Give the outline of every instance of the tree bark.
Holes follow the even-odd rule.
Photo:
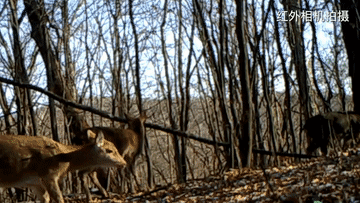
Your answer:
[[[47,26],[46,25],[48,22],[48,18],[45,10],[43,1],[29,0],[24,0],[25,7],[31,27],[32,27],[31,36],[35,41],[39,49],[44,62],[47,74],[47,78],[48,90],[65,99],[71,101],[76,101],[74,93],[74,82],[72,77],[64,78],[61,73],[61,69],[59,59],[54,52],[50,45],[50,38]],[[80,115],[80,111],[71,107],[64,105],[65,110],[67,119],[71,121],[70,126],[70,130],[73,134],[77,134],[81,133],[82,129],[90,127],[86,121],[83,115]],[[56,116],[55,111],[54,101],[50,97],[50,111],[52,131],[54,140],[60,140],[57,134]]]
[[[360,44],[360,30],[359,32],[360,24],[360,20],[359,11],[360,13],[359,5],[359,1],[349,0],[341,0],[341,10],[348,10],[349,22],[341,22],[342,27],[343,37],[348,57],[349,74],[352,80],[352,85],[354,108],[354,112],[360,113],[360,79],[359,81],[360,75],[360,50],[358,46],[355,46]]]
[[[15,69],[15,80],[16,80],[22,83],[29,83],[29,81],[26,70],[25,65],[24,58],[24,54],[22,53],[22,49],[20,41],[19,30],[19,23],[17,15],[17,1],[11,0],[9,2],[10,4],[11,14],[10,16],[13,35],[13,40],[14,44],[13,46],[13,50],[15,61],[14,67]],[[31,98],[30,90],[21,88],[21,89],[16,88],[17,96],[21,104],[20,103],[18,114],[19,118],[24,118],[19,123],[23,125],[21,131],[17,133],[25,134],[36,135],[37,131],[36,119],[34,115],[33,104]],[[32,126],[32,130],[29,126],[31,120]],[[30,119],[27,118],[30,117]]]
[[[252,148],[253,134],[252,125],[253,121],[252,98],[250,84],[250,79],[247,49],[246,45],[244,29],[244,19],[245,21],[244,13],[245,11],[244,6],[244,2],[240,0],[236,0],[236,35],[239,47],[240,52],[239,57],[239,73],[241,84],[242,112],[240,126],[241,134],[239,138],[240,152],[240,156],[242,164],[242,167],[251,167]]]

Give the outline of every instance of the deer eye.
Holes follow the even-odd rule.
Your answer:
[[[106,149],[106,153],[112,153],[113,151],[109,149]]]

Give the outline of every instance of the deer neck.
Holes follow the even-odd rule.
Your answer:
[[[145,136],[145,132],[143,128],[139,133],[138,136],[139,134],[140,141],[139,139],[140,143],[139,150],[137,154],[142,153],[144,146]]]
[[[70,146],[66,146],[67,150],[64,152],[60,154],[56,155],[55,159],[56,158],[59,162],[69,162],[70,164],[69,169],[70,171],[81,170],[83,167],[89,165],[87,164],[90,160],[91,162],[91,157],[90,157],[87,159],[83,157],[89,156],[89,150],[91,150],[92,145],[78,146],[72,145]]]
[[[145,128],[143,124],[141,123],[137,123],[137,124],[131,127],[130,130],[133,130],[138,136],[139,141],[139,145],[138,152],[135,154],[138,154],[142,152],[143,150],[145,138]]]

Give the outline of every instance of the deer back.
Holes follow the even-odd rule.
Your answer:
[[[38,175],[40,165],[49,168],[53,168],[50,162],[46,163],[45,160],[50,157],[54,156],[61,153],[59,149],[59,144],[48,138],[42,137],[19,136],[7,135],[0,135],[0,186],[3,187],[21,185],[22,180],[26,182],[31,180],[35,180]]]
[[[70,146],[59,143],[49,138],[38,136],[6,135],[0,135],[0,187],[26,187],[30,184],[40,184],[39,181],[40,177],[47,175],[53,176],[57,179],[61,177],[66,171],[75,170],[104,165],[121,167],[125,165],[126,163],[122,156],[120,155],[115,146],[111,143],[104,144],[105,141],[101,132],[92,143],[84,146]]]

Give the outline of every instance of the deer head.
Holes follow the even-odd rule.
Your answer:
[[[55,202],[60,203],[64,202],[58,183],[59,179],[61,178],[69,171],[84,169],[106,165],[106,166],[119,167],[125,166],[126,163],[113,144],[106,141],[103,134],[98,133],[95,139],[90,143],[83,146],[70,146],[62,144],[46,137],[14,135],[0,135],[0,187],[26,187],[31,188],[41,202],[50,203],[50,198]],[[92,134],[89,131],[89,136]]]

